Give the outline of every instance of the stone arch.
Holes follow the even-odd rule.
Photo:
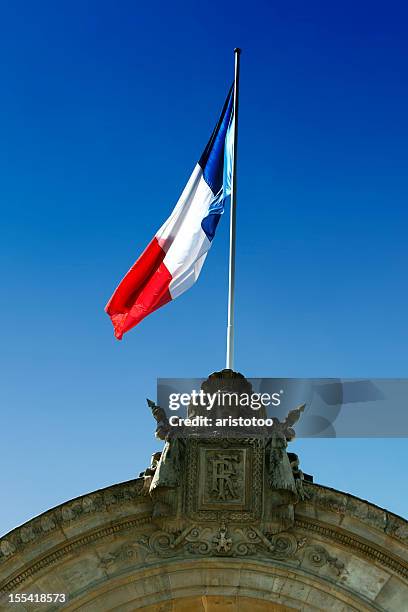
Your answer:
[[[149,612],[165,612],[169,610],[216,611],[220,612],[237,610],[250,612],[272,610],[287,612],[293,610],[312,612],[327,610],[334,612],[356,611],[362,612],[374,609],[364,598],[309,574],[267,562],[215,558],[211,559],[188,561],[173,561],[110,578],[109,582],[75,598],[65,609],[69,612],[94,612],[119,610],[123,612],[142,610]]]

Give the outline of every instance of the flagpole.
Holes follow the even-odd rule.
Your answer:
[[[233,159],[231,185],[230,225],[229,269],[228,304],[227,338],[226,361],[226,368],[232,370],[234,366],[234,313],[235,291],[235,263],[236,229],[236,202],[237,186],[236,179],[237,157],[238,131],[239,84],[240,68],[240,60],[241,48],[234,48],[235,62],[234,97],[234,138]]]

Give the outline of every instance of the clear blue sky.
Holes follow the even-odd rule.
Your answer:
[[[233,47],[242,46],[236,313],[236,368],[248,376],[337,377],[405,377],[408,373],[407,282],[408,44],[406,38],[407,8],[404,2],[216,2],[40,1],[3,1],[0,13],[1,96],[0,197],[2,211],[1,356],[0,533],[67,499],[135,476],[148,465],[150,453],[161,446],[153,437],[154,424],[145,405],[146,396],[155,397],[156,377],[202,377],[224,366],[227,284],[227,217],[222,222],[197,286],[147,319],[118,343],[103,308],[117,283],[171,211],[210,134],[233,76]],[[313,473],[317,482],[348,491],[407,516],[408,500],[400,485],[406,477],[406,439],[295,441],[304,471]]]

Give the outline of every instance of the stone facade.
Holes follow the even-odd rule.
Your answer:
[[[179,527],[169,518],[154,519],[154,501],[143,493],[143,478],[119,484],[70,501],[36,518],[0,539],[0,610],[33,610],[39,607],[31,604],[8,604],[8,593],[66,593],[68,597],[63,609],[101,612],[109,610],[252,610],[332,610],[336,612],[351,610],[382,610],[401,612],[408,609],[408,522],[355,497],[311,483],[303,483],[308,498],[296,504],[292,526],[274,534],[262,525],[256,488],[250,490],[248,501],[245,484],[237,484],[242,475],[238,472],[233,488],[222,491],[214,484],[216,500],[189,494],[191,481],[187,482],[186,498],[189,520]],[[61,609],[61,605],[41,604],[41,610]],[[216,461],[222,461],[226,450],[221,448]],[[213,444],[207,460],[217,456]],[[228,508],[229,497],[234,495],[233,506]],[[254,468],[253,464],[246,474],[250,479]]]
[[[408,523],[401,518],[350,495],[314,484],[302,475],[297,456],[285,450],[294,433],[292,428],[303,408],[292,411],[269,437],[249,438],[170,438],[162,409],[149,402],[165,443],[163,451],[154,455],[150,466],[137,479],[112,486],[72,500],[39,516],[0,539],[0,611],[57,610],[96,612],[145,610],[150,612],[185,611],[314,611],[329,610],[333,612],[359,611],[408,612]],[[66,594],[66,603],[10,603],[10,594]],[[219,372],[207,380],[221,385]],[[228,385],[233,373],[227,372]]]

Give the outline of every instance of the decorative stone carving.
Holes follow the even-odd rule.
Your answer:
[[[170,426],[165,411],[161,407],[156,405],[151,399],[147,399],[147,404],[151,411],[153,416],[157,423],[155,434],[156,438],[162,440],[166,440],[169,434],[170,430]]]
[[[150,466],[147,469],[140,473],[139,477],[143,477],[143,484],[142,495],[146,496],[150,494],[150,489],[153,478],[162,454],[162,452],[156,452],[152,454]]]
[[[4,539],[0,542],[0,549],[2,553],[5,557],[7,557],[11,555],[15,552],[15,548],[13,544],[9,541]]]
[[[157,489],[164,488],[162,489],[174,488],[180,485],[180,478],[182,465],[184,446],[184,441],[178,438],[176,438],[166,442],[164,449],[160,457],[155,470],[150,487],[150,495]]]
[[[346,573],[344,563],[340,562],[337,558],[331,556],[323,546],[318,546],[310,546],[305,549],[304,557],[304,561],[308,564],[317,568],[323,567],[324,565],[328,565],[333,568],[337,576],[341,576]]]
[[[56,524],[52,517],[48,515],[44,515],[41,520],[41,527],[44,532],[48,532],[56,528]],[[64,514],[63,517],[65,519]]]
[[[72,502],[49,511],[45,514],[34,519],[28,524],[22,526],[9,534],[6,540],[0,538],[0,564],[16,552],[22,551],[33,542],[40,539],[46,534],[67,522],[80,521],[84,514],[89,515],[93,513],[106,513],[111,505],[126,501],[133,502],[140,499],[143,482],[139,480],[109,487],[102,493],[97,492],[84,496],[81,501]],[[74,513],[71,508],[75,508]],[[9,544],[4,544],[5,540]]]
[[[134,561],[138,559],[139,555],[138,545],[123,545],[113,552],[108,553],[103,555],[99,563],[99,567],[103,569],[107,569],[116,563]]]
[[[245,449],[229,450],[221,451],[204,449],[207,456],[204,460],[205,470],[203,487],[205,500],[208,504],[227,501],[233,503],[245,504],[245,498],[244,486],[245,482]]]
[[[217,553],[223,553],[221,552],[227,553],[231,550],[232,546],[232,539],[227,536],[227,529],[224,524],[220,527],[219,532],[213,542],[214,542]]]
[[[298,455],[294,453],[288,452],[288,456],[294,479],[298,496],[301,501],[308,499],[308,495],[303,485],[304,479],[304,475],[299,466],[299,459]]]
[[[335,576],[340,577],[347,574],[344,564],[337,558],[331,555],[324,546],[316,545],[308,545],[305,537],[298,538],[294,533],[285,532],[278,534],[265,533],[256,527],[227,527],[224,523],[218,527],[193,525],[177,533],[171,533],[161,530],[141,536],[134,542],[122,546],[106,554],[101,558],[99,566],[104,569],[109,568],[115,564],[130,563],[135,564],[155,563],[157,559],[183,558],[224,557],[268,558],[283,561],[290,562],[295,566],[303,566],[318,569],[326,566],[333,571]]]
[[[154,503],[153,516],[159,521],[173,519],[171,531],[188,526],[186,520],[215,522],[224,521],[239,523],[263,522],[271,534],[286,530],[294,523],[294,505],[300,499],[306,499],[302,484],[303,475],[296,454],[292,465],[286,450],[287,444],[296,435],[293,428],[304,409],[304,405],[290,412],[282,422],[276,420],[269,438],[263,437],[233,438],[230,433],[225,437],[223,431],[214,431],[213,437],[172,437],[165,412],[148,399],[148,403],[158,424],[156,435],[166,440],[163,452],[157,461],[143,473],[145,482],[144,491],[148,491]],[[207,393],[251,393],[251,384],[240,374],[227,369],[213,374],[202,384],[202,390]],[[195,416],[194,407],[189,406],[189,417]],[[214,404],[213,409],[223,410],[223,406]]]
[[[299,550],[305,545],[305,538],[298,540],[292,533],[272,534],[262,532],[258,527],[227,527],[224,523],[219,526],[201,526],[193,525],[184,530],[177,533],[170,533],[163,531],[157,531],[150,535],[142,536],[137,543],[147,552],[146,561],[153,561],[155,557],[196,556],[226,556],[237,557],[246,556],[251,557],[264,556],[279,559],[294,559]],[[327,559],[331,557],[327,553]]]
[[[296,503],[297,499],[297,491],[292,470],[286,450],[287,442],[285,435],[278,429],[273,434],[269,444],[268,480],[270,487],[275,491],[279,492],[282,502],[290,504]]]
[[[264,441],[260,439],[248,439],[244,440],[228,439],[223,440],[215,439],[190,439],[187,444],[186,469],[187,474],[184,501],[184,514],[192,521],[209,521],[248,522],[261,520],[262,512],[263,464],[264,456]]]
[[[177,533],[170,533],[160,530],[139,537],[137,541],[120,547],[106,554],[101,558],[99,566],[106,569],[115,564],[126,563],[153,563],[158,559],[194,557],[232,557],[267,558],[291,562],[296,566],[304,565],[316,568],[327,566],[339,577],[345,573],[345,568],[343,563],[329,553],[325,547],[316,545],[307,545],[306,538],[298,538],[292,533],[286,532],[279,534],[273,534],[262,532],[258,527],[237,527],[229,528],[224,523],[217,527],[199,526],[193,525],[184,530]]]
[[[20,533],[22,542],[27,543],[35,539],[36,536],[35,536],[32,525],[28,525],[30,526],[23,526]]]

